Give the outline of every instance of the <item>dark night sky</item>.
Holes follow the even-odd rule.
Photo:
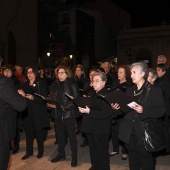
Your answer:
[[[168,24],[170,25],[170,5],[168,4],[168,0],[111,0],[114,2],[130,13],[131,15],[132,23],[131,21],[132,27],[137,27],[161,25],[162,21],[164,21]]]

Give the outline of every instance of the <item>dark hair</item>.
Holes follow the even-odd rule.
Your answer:
[[[156,67],[160,68],[163,72],[166,72],[167,70],[167,66],[164,64],[158,64]]]
[[[37,76],[39,75],[38,68],[35,66],[28,66],[27,68],[26,66],[25,73],[27,77],[27,75],[28,69],[32,69],[33,73]]]
[[[157,78],[158,77],[157,72],[155,69],[149,68],[148,70],[148,74],[149,72],[152,73],[152,77],[155,78]]]
[[[117,68],[117,72],[119,68],[123,68],[125,70],[126,78],[130,78],[130,72],[129,65],[119,65]]]
[[[80,69],[82,72],[81,76],[84,78],[86,77],[83,65],[79,64],[75,67],[74,79],[75,78],[77,77],[76,72],[76,68],[80,68]]]
[[[4,65],[2,69],[3,71],[7,69],[11,70],[12,74],[13,74],[15,69],[14,68],[11,64],[7,64],[5,65]]]

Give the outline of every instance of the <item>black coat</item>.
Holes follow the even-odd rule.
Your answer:
[[[15,136],[16,129],[17,115],[17,111],[21,112],[22,111],[26,108],[26,100],[20,95],[19,95],[10,78],[5,77],[1,75],[0,76],[0,144],[7,143],[11,141]]]
[[[90,110],[90,113],[88,114],[83,114],[82,125],[81,129],[83,133],[101,134],[110,134],[111,130],[111,122],[112,110],[111,106],[102,100],[98,98],[97,99],[97,95],[103,95],[105,96],[108,92],[107,88],[105,86],[103,89],[96,94],[96,92],[94,91],[90,93],[89,92],[89,96],[93,97],[94,98],[95,106],[97,101],[98,107],[99,108],[94,108],[93,110],[93,106]]]
[[[24,83],[23,82],[22,88],[26,94],[30,94],[34,95],[34,100],[31,100],[27,99],[27,103],[28,105],[27,109],[23,115],[23,119],[24,123],[25,124],[29,125],[30,118],[29,118],[30,116],[32,120],[34,125],[34,130],[37,131],[41,130],[45,128],[49,128],[50,126],[50,124],[47,111],[46,104],[44,100],[42,98],[35,95],[33,94],[36,93],[37,93],[44,96],[47,96],[48,93],[46,85],[42,79],[37,77],[33,84],[33,86],[30,86],[28,81]]]
[[[134,130],[135,128],[136,132],[135,132],[136,134],[138,139],[138,143],[139,145],[143,145],[144,144],[143,141],[144,135],[142,130],[139,124],[141,121],[150,118],[159,118],[163,116],[165,112],[164,101],[161,89],[158,87],[151,86],[150,91],[147,97],[144,101],[143,106],[143,113],[141,114],[137,114],[134,110],[126,114],[122,120],[119,127],[119,139],[128,144],[131,135]],[[129,95],[133,97],[134,93],[134,89],[136,85],[132,86],[134,87],[129,87],[126,92]],[[133,131],[132,130],[133,128]]]
[[[65,95],[66,93],[74,97],[75,98],[80,96],[80,94],[78,86],[74,79],[70,78],[68,78],[63,82],[63,86],[61,89],[61,84],[58,79],[54,81],[51,85],[49,90],[50,92],[49,97],[56,99],[59,98],[59,101],[58,101],[61,106],[63,110],[57,107],[56,109],[52,109],[52,115],[53,117],[61,120],[64,119],[73,119],[80,116],[80,113],[79,113],[77,108],[69,98]],[[58,97],[59,93],[61,95],[60,98]]]

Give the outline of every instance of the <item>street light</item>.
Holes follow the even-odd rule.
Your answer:
[[[70,55],[70,67],[72,67],[72,61],[73,55]]]
[[[50,57],[50,52],[47,52],[47,56]]]

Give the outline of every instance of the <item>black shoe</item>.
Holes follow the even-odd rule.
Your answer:
[[[33,153],[27,153],[20,159],[25,160],[27,159],[31,156],[33,156]]]
[[[12,151],[12,154],[16,154],[19,150],[19,147],[14,147]]]
[[[71,165],[71,167],[76,167],[77,165],[77,158],[72,158]]]
[[[39,159],[43,157],[43,152],[38,152],[37,157],[37,159]]]
[[[88,144],[82,143],[80,146],[80,148],[84,148],[84,147],[88,146]]]
[[[67,159],[65,158],[67,157],[58,155],[50,161],[53,163],[60,161],[65,160]]]

